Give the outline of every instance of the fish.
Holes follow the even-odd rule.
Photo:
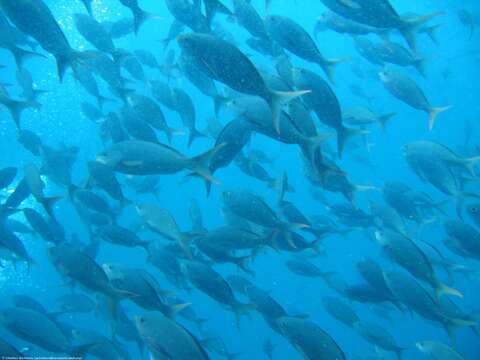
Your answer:
[[[190,304],[180,304],[170,305],[166,304],[164,298],[167,292],[161,289],[155,277],[145,270],[134,268],[129,268],[122,265],[109,263],[101,265],[105,272],[112,286],[116,291],[125,293],[137,305],[147,310],[158,311],[167,316],[173,318],[177,312]],[[128,295],[133,293],[133,296]]]
[[[16,177],[17,175],[18,169],[15,167],[6,167],[1,169],[0,170],[0,189],[4,189],[10,186]]]
[[[348,305],[341,300],[335,297],[328,296],[324,296],[321,301],[325,309],[332,317],[341,322],[347,326],[351,328],[355,328],[360,321],[359,317],[353,309]]]
[[[135,35],[137,35],[141,26],[143,25],[146,20],[153,19],[158,19],[159,17],[155,15],[149,13],[143,10],[139,5],[137,0],[119,0],[120,3],[131,11],[133,16],[133,27]]]
[[[405,348],[398,346],[395,341],[392,335],[384,328],[374,323],[368,322],[358,322],[355,326],[357,330],[364,339],[373,344],[387,351],[394,352],[398,359],[402,359]]]
[[[0,320],[5,327],[21,338],[47,351],[59,354],[67,354],[72,352],[73,348],[69,340],[63,330],[45,314],[29,309],[17,307],[3,309],[0,315]]]
[[[389,0],[383,0],[379,1],[373,0],[347,1],[341,0],[320,0],[330,10],[342,16],[360,23],[382,29],[395,29],[399,31],[413,50],[417,49],[416,48],[415,30],[432,19],[442,14],[441,12],[435,12],[430,14],[414,17],[405,18],[400,16],[391,4]]]
[[[215,183],[216,181],[211,174],[208,165],[211,159],[214,155],[223,145],[218,145],[217,147],[195,157],[188,158],[173,148],[163,144],[137,140],[126,140],[113,145],[103,153],[101,153],[97,156],[97,160],[112,168],[116,172],[133,175],[148,175],[171,174],[186,170],[191,170],[193,175],[203,178],[205,181]]]
[[[336,32],[341,34],[358,35],[363,35],[374,34],[379,36],[382,38],[388,35],[388,29],[383,29],[374,27],[357,22],[341,16],[331,11],[326,11],[321,14],[317,19],[314,30],[315,37],[318,37],[318,34],[326,30],[332,30]]]
[[[307,88],[312,91],[302,96],[304,102],[317,116],[320,121],[326,125],[335,129],[337,136],[337,150],[340,157],[342,156],[345,145],[349,138],[355,135],[365,134],[362,131],[345,127],[343,123],[342,113],[339,101],[336,95],[326,81],[310,70],[298,68],[294,70],[294,79],[295,85],[299,88]]]
[[[234,0],[233,3],[234,10],[233,12],[238,23],[250,33],[253,37],[258,38],[264,40],[268,42],[270,38],[266,28],[265,22],[258,13],[255,8],[249,1],[243,0]]]
[[[254,64],[234,45],[224,40],[220,39],[208,34],[202,34],[195,33],[177,36],[177,42],[183,52],[187,53],[196,63],[201,71],[211,78],[220,82],[228,86],[234,90],[245,94],[259,96],[268,103],[272,113],[272,122],[279,133],[279,125],[278,118],[281,107],[286,103],[310,91],[308,89],[295,92],[279,92],[269,89]]]
[[[3,11],[9,19],[19,30],[35,39],[44,49],[55,57],[57,64],[57,70],[58,78],[62,81],[67,68],[76,66],[76,64],[92,57],[89,53],[75,51],[70,45],[64,33],[48,7],[42,0],[28,1],[23,1],[3,0],[0,4]]]
[[[451,105],[442,107],[433,107],[428,100],[422,89],[417,84],[413,79],[399,72],[389,71],[383,71],[379,73],[380,79],[386,88],[391,94],[412,107],[428,113],[429,117],[428,122],[428,129],[431,131],[439,114],[448,110],[452,107]]]
[[[310,35],[297,23],[290,18],[282,16],[270,15],[265,19],[265,25],[268,32],[272,39],[278,43],[287,50],[305,60],[318,64],[327,76],[327,77],[333,83],[333,77],[332,68],[339,63],[344,61],[344,59],[327,59],[323,57]]]
[[[174,358],[180,360],[208,360],[209,356],[198,340],[185,328],[181,325],[160,314],[151,313],[147,315],[137,315],[134,319],[135,325],[141,337],[146,343],[147,346],[154,356],[158,358]],[[175,341],[166,341],[166,339],[175,339]]]
[[[240,316],[247,314],[250,311],[257,307],[253,304],[246,304],[242,303],[235,298],[233,291],[230,286],[223,277],[209,266],[199,262],[194,261],[182,262],[182,270],[187,276],[190,282],[199,290],[219,303],[227,306],[234,313],[236,321],[237,327],[240,325]]]
[[[275,348],[275,347],[272,343],[270,337],[267,337],[264,342],[262,347],[263,351],[268,358],[268,359],[272,360],[273,358],[273,352]]]
[[[310,360],[322,358],[329,359],[347,359],[343,351],[331,336],[314,323],[308,320],[290,317],[282,317],[277,320],[282,333],[303,357]]]
[[[93,46],[100,51],[111,54],[115,61],[115,56],[118,56],[117,60],[121,54],[117,54],[115,44],[114,44],[110,34],[105,28],[104,26],[89,15],[81,14],[74,14],[74,21],[77,29],[82,36]]]
[[[56,302],[60,307],[60,313],[88,313],[94,311],[97,305],[96,305],[95,301],[86,295],[82,294],[66,294],[56,298]]]
[[[158,233],[169,240],[177,242],[189,257],[192,257],[191,250],[189,246],[189,242],[192,238],[192,234],[181,232],[175,220],[170,212],[166,209],[161,208],[155,204],[146,203],[146,204],[135,205],[137,212],[148,227],[153,231]]]
[[[420,341],[415,344],[417,349],[423,353],[431,356],[437,359],[441,360],[446,359],[461,360],[465,358],[455,350],[447,345],[436,341],[424,340],[426,341]]]
[[[463,298],[463,294],[457,290],[450,287],[439,281],[431,263],[427,257],[419,247],[409,238],[397,233],[385,229],[380,231],[375,231],[375,236],[378,242],[391,259],[404,268],[414,276],[430,284],[435,291],[436,298],[439,299],[441,295],[451,295]]]
[[[477,203],[474,204],[469,204],[466,206],[466,210],[471,219],[480,230],[480,205]]]
[[[351,126],[366,126],[378,123],[381,129],[385,132],[386,130],[386,126],[390,121],[396,114],[395,112],[388,113],[380,115],[375,113],[376,112],[367,107],[357,106],[359,107],[348,108],[342,112],[343,120],[345,123]]]
[[[139,246],[145,248],[147,251],[149,246],[149,241],[142,240],[132,231],[128,229],[118,225],[110,224],[97,227],[94,232],[95,235],[103,240],[111,243],[128,247],[134,247]]]

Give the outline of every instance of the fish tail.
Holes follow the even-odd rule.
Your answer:
[[[38,97],[44,94],[49,93],[49,91],[48,90],[34,89],[33,88],[33,93],[32,100],[34,100],[36,104],[37,103],[39,107],[42,105],[37,102]]]
[[[256,273],[247,266],[248,262],[252,260],[252,255],[245,255],[247,256],[243,256],[236,258],[235,263],[238,267],[248,274],[254,276],[255,274]]]
[[[66,53],[61,53],[55,54],[56,63],[57,65],[57,74],[60,82],[62,82],[67,69],[71,67],[75,69],[76,66],[81,65],[86,61],[90,60],[98,56],[96,52],[92,51],[76,51],[70,48],[70,51]]]
[[[429,110],[429,131],[432,131],[437,117],[440,113],[444,112],[452,108],[452,105],[448,106],[442,107],[434,107]]]
[[[325,253],[325,251],[323,247],[322,246],[323,238],[318,238],[316,239],[310,243],[308,247],[316,254],[319,255],[324,255]],[[336,273],[331,272],[329,273],[325,272],[327,273],[323,273],[322,276],[325,279],[329,278],[329,277],[334,275]]]
[[[201,318],[197,318],[195,321],[196,324],[199,331],[202,332],[203,332],[203,328],[204,324],[209,320],[207,319]]]
[[[313,137],[306,138],[305,140],[306,141],[301,143],[301,147],[304,154],[308,160],[309,162],[314,163],[314,157],[317,150],[321,145],[323,143],[332,137],[334,135],[331,133],[322,133],[318,135]]]
[[[189,131],[188,143],[188,147],[190,147],[194,141],[195,139],[202,138],[206,138],[207,136],[198,130],[194,127],[192,127]]]
[[[273,0],[265,0],[265,10],[267,13],[270,8],[271,2]]]
[[[137,345],[140,355],[141,353],[142,358],[144,358],[143,355],[145,351],[145,344],[143,340],[139,339],[137,340],[136,341]]]
[[[191,303],[180,303],[182,304],[178,304],[172,305],[167,307],[166,315],[171,318],[173,319],[175,316],[177,314],[183,310],[184,309],[191,305]]]
[[[326,59],[321,58],[318,63],[322,69],[325,73],[327,77],[332,84],[335,84],[334,75],[334,70],[337,65],[346,61],[350,60],[350,57],[341,57],[343,58],[330,59],[324,60]]]
[[[354,136],[368,135],[370,132],[367,130],[355,129],[347,128],[343,126],[341,126],[341,127],[337,132],[337,149],[339,157],[340,158],[342,158],[343,153],[346,142],[347,143],[348,139]]]
[[[56,202],[63,198],[62,196],[54,196],[52,197],[43,197],[40,201],[45,210],[49,216],[53,219],[55,219],[53,210],[53,206],[54,206]]]
[[[36,57],[47,58],[43,55],[35,52],[25,50],[15,46],[10,49],[10,50],[12,54],[14,57],[16,65],[19,70],[21,69],[24,62],[27,58]]]
[[[338,273],[334,272],[322,272],[320,275],[321,278],[327,281],[333,277],[338,275]]]
[[[464,160],[463,161],[468,170],[471,175],[476,176],[475,168],[480,162],[480,156],[476,156],[474,157],[468,158]]]
[[[107,97],[103,96],[99,94],[97,97],[97,103],[100,109],[102,109],[105,102],[109,101],[113,101],[113,100]]]
[[[419,73],[422,77],[426,78],[425,63],[426,65],[427,59],[422,57],[418,57],[417,59],[416,57],[413,63],[413,64],[415,68]]]
[[[118,64],[119,64],[124,60],[133,55],[127,51],[119,48],[115,48],[111,54],[112,58],[115,63]]]
[[[135,35],[138,35],[139,30],[142,25],[148,20],[159,20],[163,19],[159,16],[150,13],[145,11],[138,7],[137,8],[133,10],[134,22],[134,31]]]
[[[185,254],[189,259],[193,259],[193,256],[191,248],[189,243],[191,239],[189,236],[183,236],[179,239],[178,240],[179,246],[181,247]]]
[[[7,103],[3,105],[7,107],[7,108],[11,115],[15,123],[18,130],[21,130],[21,115],[23,111],[24,110],[28,108],[39,108],[39,103],[35,101],[23,101],[11,100]]]
[[[276,131],[280,134],[280,124],[279,119],[282,106],[288,103],[294,99],[311,92],[311,90],[303,90],[299,91],[293,91],[289,92],[277,91],[271,91],[271,98],[269,104],[271,109],[273,124]]]
[[[426,32],[429,37],[434,43],[438,45],[439,44],[438,37],[437,33],[441,25],[442,24],[437,24],[426,28]]]
[[[234,311],[237,329],[241,328],[240,327],[240,320],[241,316],[245,315],[249,315],[249,313],[257,308],[258,307],[254,304],[246,304],[236,301],[232,306],[232,310]]]
[[[464,295],[460,291],[454,288],[450,287],[445,284],[438,282],[435,288],[435,296],[438,302],[442,295],[447,295],[456,296],[463,299]]]
[[[241,353],[232,353],[226,352],[225,354],[225,358],[228,360],[234,360],[243,354]]]
[[[398,360],[402,360],[403,353],[405,350],[405,348],[400,347],[396,347],[394,350],[395,353],[398,359]]]
[[[225,105],[228,100],[227,98],[221,95],[218,95],[213,98],[214,104],[215,117],[216,116],[218,116],[218,114],[220,111]]]
[[[433,13],[422,16],[407,19],[403,19],[403,26],[399,30],[400,32],[407,42],[410,47],[415,53],[417,49],[416,42],[416,31],[419,27],[423,25],[432,19],[436,17],[445,14],[442,12],[433,12]]]
[[[93,17],[93,13],[91,3],[90,1],[82,1],[82,2],[84,5],[88,13],[91,17]]]
[[[213,175],[209,167],[211,160],[225,144],[220,144],[206,152],[191,159],[191,164],[190,168],[193,172],[188,176],[196,176],[204,179],[208,183],[219,184],[219,181],[213,178]]]
[[[386,126],[389,121],[398,113],[394,112],[391,112],[393,113],[388,113],[380,116],[378,120],[381,128],[384,133],[386,133]]]

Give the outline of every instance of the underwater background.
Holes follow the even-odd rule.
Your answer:
[[[76,208],[75,191],[90,190],[105,199],[114,213],[112,222],[133,231],[142,239],[162,246],[175,243],[150,227],[139,214],[137,204],[155,204],[172,215],[182,232],[193,233],[190,245],[195,248],[195,236],[205,236],[192,229],[191,209],[192,199],[198,204],[206,234],[230,222],[223,195],[225,191],[247,190],[265,201],[283,219],[278,196],[286,173],[293,191],[286,191],[283,199],[294,204],[310,220],[325,216],[333,230],[321,235],[320,249],[279,249],[274,245],[255,249],[253,258],[248,260],[249,274],[233,264],[216,260],[196,249],[201,259],[225,279],[232,275],[240,275],[273,298],[291,315],[316,324],[333,338],[347,359],[392,359],[396,355],[362,336],[355,325],[350,327],[332,317],[321,302],[324,296],[337,297],[354,309],[359,319],[386,328],[403,352],[403,359],[422,359],[430,357],[418,349],[416,342],[430,340],[446,344],[467,359],[480,359],[480,341],[475,325],[480,313],[480,253],[453,252],[443,244],[446,237],[444,223],[449,220],[462,221],[479,233],[480,222],[465,211],[466,205],[479,203],[478,167],[463,176],[458,168],[448,170],[459,183],[456,194],[446,194],[413,171],[405,156],[405,145],[418,141],[430,141],[447,147],[460,159],[480,157],[480,103],[479,40],[480,4],[476,1],[389,1],[399,14],[443,12],[428,23],[438,25],[434,41],[424,34],[417,34],[415,55],[424,58],[425,77],[413,67],[373,64],[359,54],[353,35],[338,33],[330,29],[314,32],[319,17],[328,8],[320,1],[273,0],[266,11],[264,1],[252,0],[251,4],[261,16],[278,15],[292,19],[309,33],[325,58],[344,58],[335,68],[334,83],[329,82],[342,110],[362,106],[372,108],[376,114],[395,113],[383,130],[375,123],[359,126],[365,132],[348,140],[342,157],[338,157],[335,130],[323,124],[306,105],[319,134],[333,134],[320,147],[353,185],[359,185],[351,199],[308,180],[304,156],[297,146],[279,141],[254,130],[243,149],[250,161],[259,163],[270,176],[270,180],[262,181],[245,173],[235,161],[215,172],[210,194],[206,194],[204,181],[181,172],[160,176],[146,191],[135,191],[142,177],[116,171],[124,196],[132,202],[124,206],[97,187],[88,184],[89,172],[87,164],[114,144],[101,135],[101,124],[108,113],[119,113],[132,103],[116,95],[99,75],[95,75],[100,93],[109,99],[101,108],[68,69],[61,83],[58,77],[55,59],[40,47],[31,48],[45,57],[31,56],[20,65],[31,74],[34,88],[44,90],[35,107],[22,110],[20,127],[36,134],[43,144],[57,151],[58,163],[52,162],[50,171],[45,170],[45,149],[35,155],[19,142],[19,131],[6,106],[0,106],[0,168],[13,167],[19,169],[15,179],[1,190],[0,198],[3,205],[22,179],[26,164],[36,164],[41,174],[44,195],[61,197],[53,207],[54,217],[64,232],[62,244],[100,242],[93,258],[97,264],[111,263],[149,271],[164,290],[188,302],[199,318],[206,320],[201,328],[177,315],[173,318],[199,340],[211,358],[264,359],[266,338],[273,344],[273,359],[336,359],[334,355],[314,355],[308,350],[300,350],[305,343],[274,330],[255,308],[241,318],[238,328],[232,311],[192,285],[184,273],[185,283],[176,284],[152,264],[148,248],[120,246],[98,238],[96,224],[80,215]],[[404,220],[407,237],[417,243],[429,260],[433,258],[461,266],[469,272],[444,271],[453,268],[436,263],[432,265],[439,279],[462,292],[464,298],[450,297],[474,325],[458,327],[452,339],[441,324],[420,317],[410,305],[359,301],[320,277],[305,277],[291,271],[285,264],[290,260],[313,263],[323,272],[336,275],[329,281],[350,285],[366,283],[356,267],[364,259],[374,259],[384,272],[398,271],[408,275],[408,271],[385,253],[383,246],[376,241],[375,233],[386,228],[371,211],[372,204],[385,204],[383,188],[387,182],[403,182],[417,192],[425,192],[439,208],[423,213],[420,223]],[[174,37],[166,48],[162,42],[175,19],[164,1],[138,0],[139,7],[155,16],[144,23],[136,35],[132,32],[114,39],[115,47],[131,53],[143,49],[152,53],[160,65],[157,69],[141,64],[144,79],[136,78],[124,68],[120,70],[131,94],[147,96],[158,103],[169,126],[175,129],[170,146],[191,158],[214,147],[218,135],[207,130],[215,111],[212,100],[197,89],[175,64],[182,52]],[[49,312],[59,311],[58,297],[71,292],[87,294],[96,302],[95,308],[86,313],[65,313],[56,318],[76,328],[97,332],[112,340],[110,324],[101,313],[99,294],[60,274],[47,251],[60,243],[46,240],[34,229],[29,233],[16,233],[33,260],[31,264],[3,259],[0,274],[1,310],[14,306],[11,298],[17,294],[30,295]],[[434,106],[453,106],[439,116],[432,131],[428,130],[428,115],[407,105],[388,92],[377,75],[385,69],[398,71],[414,80]],[[275,74],[277,56],[260,54],[246,44],[251,35],[238,23],[235,15],[218,14],[213,19],[212,34],[222,33],[262,72]],[[194,105],[196,129],[205,134],[188,146],[188,127],[182,121],[181,110],[173,111],[159,101],[151,91],[156,80],[189,94]],[[95,50],[77,30],[73,14],[88,14],[80,0],[44,0],[74,50]],[[18,68],[9,50],[0,48],[0,86],[10,99],[23,100],[25,92],[18,82]],[[117,0],[95,0],[91,2],[93,18],[102,24],[132,17],[131,11]],[[0,337],[28,356],[54,354],[17,334],[7,325],[0,328]],[[147,340],[143,340],[147,350],[142,355],[137,344],[115,336],[114,344],[127,352],[130,358],[187,359],[162,353]],[[222,126],[244,115],[230,103],[241,95],[217,79],[217,86],[227,98],[216,117]],[[362,209],[372,222],[366,226],[353,225],[335,215],[335,204],[350,204],[355,209]],[[46,219],[50,217],[36,196],[28,196],[9,217],[32,228],[21,209],[33,208]],[[318,65],[284,51],[294,67],[307,69],[328,80]],[[129,317],[151,313],[127,297],[120,302]],[[394,30],[386,36],[371,34],[361,36],[376,42],[395,41],[408,49],[408,45]],[[54,180],[53,172],[67,166],[66,154],[72,154],[69,184]],[[98,107],[101,118],[90,119],[81,105],[86,102]],[[301,227],[294,230],[310,242],[317,238]],[[263,163],[252,155],[255,148],[272,160]],[[429,283],[417,278],[418,283],[435,298]],[[255,302],[235,290],[235,296],[243,303]],[[268,235],[262,224],[254,224],[252,231]],[[157,131],[159,143],[168,144],[168,138]],[[460,195],[463,214],[461,220],[456,209]],[[232,254],[250,255],[250,251],[230,249]],[[460,11],[468,12],[472,24],[459,15]],[[97,65],[88,64],[85,71],[95,73]],[[224,342],[224,353],[218,350],[218,337]],[[224,0],[225,7],[233,9],[232,1]],[[106,358],[87,353],[85,358]],[[216,347],[213,341],[202,343],[202,339],[217,339]],[[192,259],[171,253],[186,262]],[[254,205],[247,212],[256,212]]]

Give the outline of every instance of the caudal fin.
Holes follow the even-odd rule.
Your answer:
[[[271,2],[273,0],[265,0],[265,10],[267,13],[270,8]]]
[[[303,140],[305,141],[300,142],[300,145],[304,155],[305,155],[309,162],[313,164],[314,162],[314,157],[317,150],[321,145],[323,143],[332,137],[334,135],[331,133],[323,133],[313,137],[308,137]]]
[[[145,22],[146,20],[150,20],[154,19],[157,20],[161,20],[162,18],[161,17],[147,12],[143,10],[138,7],[138,8],[133,11],[134,21],[134,31],[135,35],[138,35],[138,32],[140,28]]]
[[[217,116],[221,109],[225,105],[228,100],[227,98],[221,95],[217,95],[217,96],[213,98],[214,102],[214,107],[215,115]]]
[[[426,59],[424,58],[416,58],[413,63],[414,66],[421,76],[425,78],[426,76],[425,67]]]
[[[379,116],[378,121],[383,132],[386,133],[386,126],[389,121],[395,116],[396,116],[396,112],[391,112],[393,113],[389,113]]]
[[[73,67],[73,68],[78,65],[83,65],[87,61],[92,59],[98,56],[98,53],[91,51],[86,51],[82,52],[71,49],[68,53],[60,53],[55,55],[56,62],[57,66],[57,74],[60,82],[62,82],[66,71],[68,68]]]
[[[82,0],[82,2],[84,5],[89,15],[93,17],[92,7],[91,2],[91,0]]]
[[[474,176],[476,176],[475,168],[480,162],[480,156],[477,156],[469,158],[463,160],[463,162],[471,175]]]
[[[276,91],[271,91],[271,100],[269,101],[269,105],[271,110],[273,123],[275,130],[280,134],[280,114],[282,106],[288,103],[294,99],[307,94],[311,92],[311,90],[303,90],[299,91],[286,92]]]
[[[173,319],[177,313],[178,314],[180,312],[184,309],[191,305],[191,303],[180,303],[182,304],[177,304],[169,306],[168,307],[168,308],[165,315]]]
[[[255,274],[255,272],[248,267],[247,263],[250,261],[251,261],[252,257],[251,255],[246,255],[248,256],[243,256],[235,258],[235,264],[241,269],[248,274],[252,276],[256,275]]]
[[[368,130],[355,129],[347,128],[343,126],[341,128],[337,130],[337,149],[340,160],[342,158],[345,145],[347,143],[348,139],[354,136],[367,135],[370,133]]]
[[[38,57],[45,58],[47,57],[43,55],[35,52],[25,50],[15,46],[11,48],[10,49],[10,50],[12,54],[13,55],[18,69],[21,69],[24,61],[25,61],[25,59],[33,57]]]
[[[337,65],[350,59],[349,57],[346,57],[342,58],[332,59],[326,60],[322,58],[319,62],[319,64],[322,69],[325,73],[327,77],[332,84],[335,84],[334,75],[334,70]]]
[[[36,108],[38,109],[40,104],[38,102],[34,101],[26,101],[9,100],[9,101],[4,103],[4,106],[6,106],[12,117],[19,131],[21,128],[21,114],[25,109],[30,108]]]
[[[453,107],[451,106],[447,106],[445,107],[435,107],[430,109],[429,112],[429,131],[432,131],[437,117],[440,113],[444,112]]]
[[[43,197],[40,201],[45,210],[49,216],[53,219],[55,219],[53,209],[54,204],[61,199],[62,199],[62,196],[57,196],[53,197]]]
[[[105,102],[109,101],[113,101],[113,100],[107,97],[105,97],[99,94],[97,97],[97,102],[100,109],[102,109]]]
[[[196,176],[204,179],[208,183],[218,184],[219,182],[213,178],[213,175],[209,167],[211,159],[216,155],[219,150],[225,146],[223,143],[218,145],[204,153],[191,159],[190,160],[191,164],[188,169],[192,170],[191,176]]]
[[[456,289],[450,287],[445,284],[438,282],[440,283],[436,284],[435,291],[435,296],[438,302],[440,298],[440,297],[444,295],[448,295],[455,296],[462,298],[464,297],[463,293],[462,293]]]
[[[438,24],[436,25],[435,25],[425,28],[425,32],[434,43],[438,45],[439,44],[437,34],[439,28],[442,25]]]
[[[405,348],[398,347],[397,346],[394,350],[395,353],[398,359],[398,360],[402,360],[403,353],[405,350]]]
[[[207,136],[195,128],[194,127],[189,129],[188,146],[189,147],[191,146],[195,139],[202,138],[206,138]]]
[[[407,42],[410,48],[415,52],[417,48],[416,43],[416,32],[419,27],[425,24],[432,19],[436,17],[445,14],[442,12],[436,12],[422,16],[415,17],[402,20],[403,26],[399,30],[400,32]]]
[[[232,304],[232,309],[235,315],[236,325],[238,329],[240,326],[240,319],[242,315],[246,315],[257,308],[258,307],[254,304],[246,304],[238,302],[234,302],[236,303]]]

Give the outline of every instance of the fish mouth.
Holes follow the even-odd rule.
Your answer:
[[[384,81],[388,81],[388,77],[386,73],[387,72],[381,71],[377,73],[379,74],[378,75],[380,79],[380,80]]]

